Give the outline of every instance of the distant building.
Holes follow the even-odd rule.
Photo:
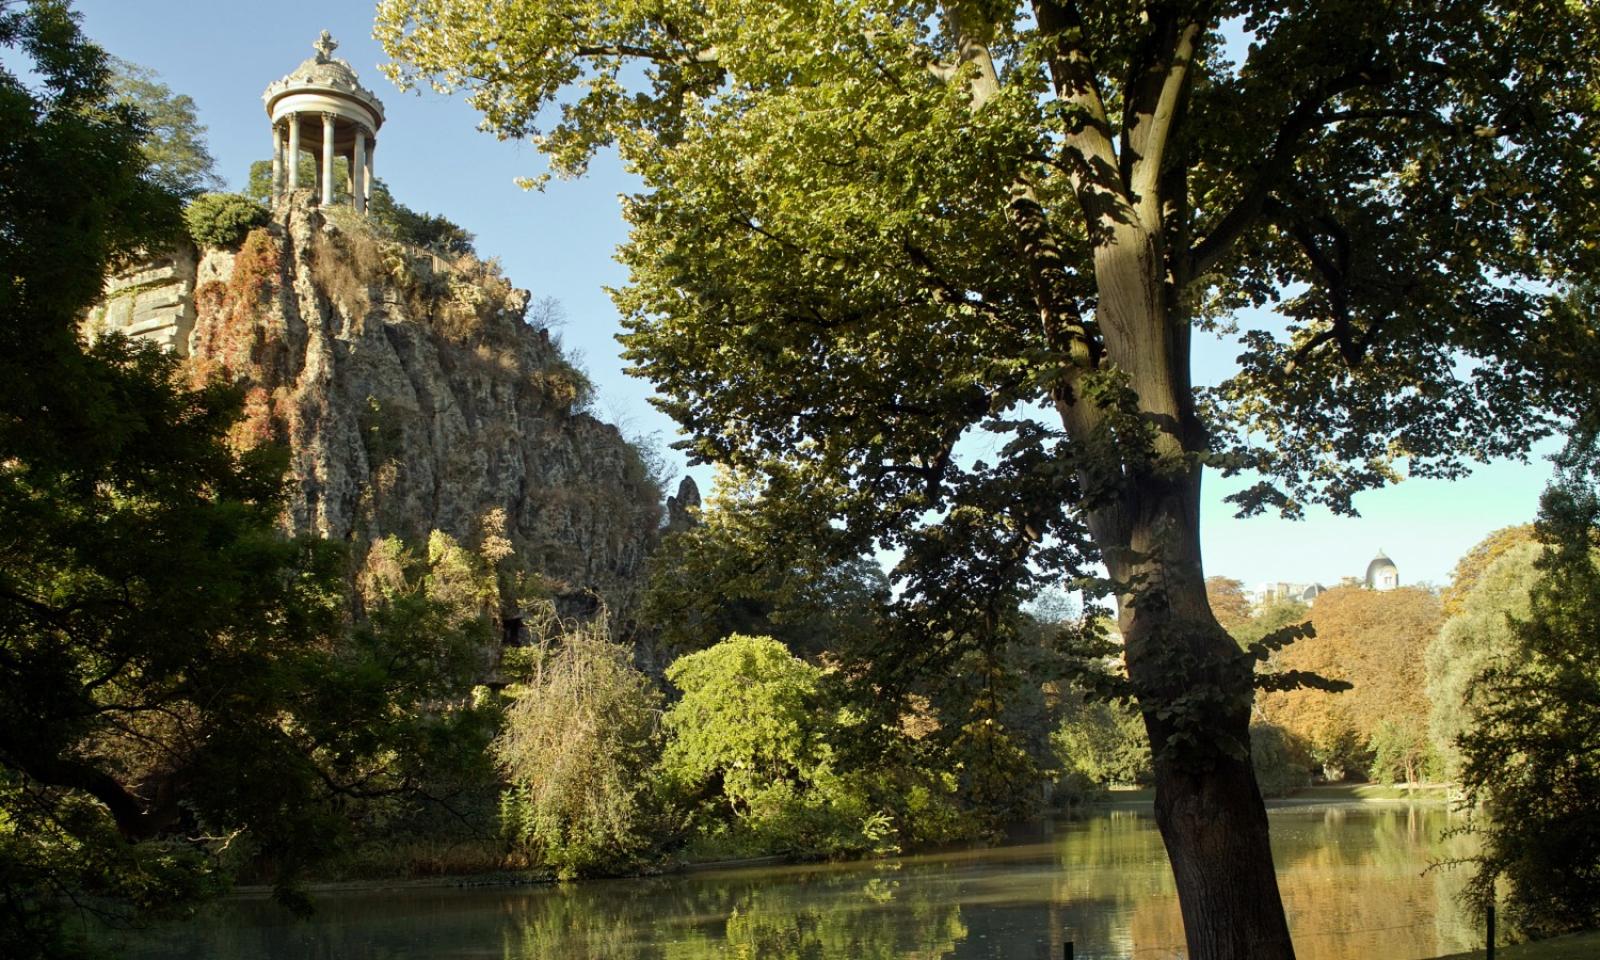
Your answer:
[[[1364,584],[1367,589],[1386,591],[1396,589],[1399,585],[1399,579],[1397,567],[1391,559],[1380,549],[1376,557],[1369,563],[1366,571]]]
[[[1291,600],[1309,605],[1314,602],[1315,598],[1327,590],[1320,583],[1312,583],[1273,582],[1262,585],[1257,592],[1257,604],[1263,604],[1287,600]]]
[[[1319,583],[1300,583],[1280,581],[1261,584],[1256,593],[1253,601],[1259,606],[1282,601],[1295,601],[1309,606],[1328,589]],[[1340,579],[1340,586],[1358,586],[1377,591],[1389,591],[1398,588],[1400,584],[1397,565],[1380,549],[1376,557],[1368,564],[1364,577],[1345,576]]]

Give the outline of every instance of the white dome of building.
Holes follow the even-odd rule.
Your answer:
[[[1380,549],[1377,555],[1368,565],[1364,580],[1365,586],[1369,589],[1383,591],[1396,589],[1400,585],[1397,568],[1393,561]]]

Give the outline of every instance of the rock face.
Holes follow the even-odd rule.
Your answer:
[[[666,517],[665,532],[677,532],[690,529],[698,523],[702,500],[696,483],[692,477],[686,475],[681,479],[676,496],[666,497]]]
[[[92,335],[108,330],[150,341],[181,356],[187,356],[189,339],[194,325],[194,292],[198,266],[196,251],[185,244],[151,258],[132,269],[108,278],[103,301],[91,311],[86,323]]]
[[[596,596],[619,608],[628,604],[661,521],[660,490],[637,450],[613,427],[583,412],[590,386],[543,330],[525,321],[530,298],[499,275],[498,266],[467,257],[449,261],[375,237],[363,220],[344,211],[318,212],[305,190],[280,203],[273,223],[250,234],[237,253],[207,249],[198,259],[187,353],[195,377],[221,374],[246,384],[246,419],[237,429],[244,445],[273,440],[289,446],[294,487],[286,523],[294,529],[350,542],[359,550],[376,537],[395,533],[416,544],[437,528],[468,544],[478,543],[486,514],[503,510],[505,534],[524,562],[547,577],[559,597]]]

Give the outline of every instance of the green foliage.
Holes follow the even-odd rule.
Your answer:
[[[891,849],[897,836],[889,816],[870,801],[867,774],[839,769],[834,746],[850,719],[825,700],[821,670],[798,659],[774,639],[736,634],[705,650],[679,658],[668,668],[666,676],[683,694],[668,710],[662,723],[670,736],[658,772],[669,795],[693,806],[697,829],[711,836],[730,828],[761,852],[833,854]]]
[[[1439,766],[1426,730],[1412,722],[1384,720],[1370,736],[1368,744],[1372,759],[1368,766],[1368,776],[1387,786],[1399,783],[1414,784],[1423,780]]]
[[[244,398],[221,382],[187,388],[174,358],[113,336],[87,347],[78,336],[79,320],[100,294],[108,264],[178,237],[180,204],[150,165],[144,122],[114,94],[104,53],[83,39],[65,3],[39,0],[0,7],[0,44],[29,77],[0,71],[0,182],[0,379],[0,522],[10,544],[0,557],[0,877],[0,954],[15,959],[81,953],[63,921],[80,904],[115,922],[183,913],[241,868],[275,884],[288,902],[307,866],[340,850],[355,811],[378,799],[438,784],[486,738],[481,716],[470,709],[465,650],[482,641],[486,624],[443,617],[433,603],[409,596],[382,602],[351,623],[345,556],[336,545],[287,539],[279,532],[285,457],[268,444],[243,451],[228,441]]]
[[[252,535],[252,503],[272,488],[254,467],[229,462],[212,443],[238,402],[220,390],[188,395],[170,386],[171,364],[111,341],[85,352],[77,339],[77,321],[99,295],[108,263],[177,235],[179,203],[147,176],[143,127],[133,110],[114,101],[106,56],[83,38],[65,4],[38,2],[0,8],[0,43],[7,51],[7,70],[0,73],[0,181],[0,377],[0,520],[14,542],[0,560],[0,794],[0,952],[9,957],[68,956],[80,952],[62,931],[68,897],[102,897],[109,913],[180,907],[212,884],[189,857],[128,841],[106,808],[84,789],[49,782],[80,775],[113,796],[127,791],[85,756],[113,713],[101,712],[127,682],[133,657],[157,649],[214,608],[173,603],[179,584],[162,576],[166,568],[182,575],[208,536],[218,557],[232,557]],[[154,643],[147,649],[137,635],[152,604],[175,623],[152,619]],[[117,583],[141,587],[132,608],[113,591]],[[211,479],[219,483],[190,505],[188,496]],[[154,581],[136,575],[140,561],[156,566]],[[253,573],[235,570],[219,577],[248,583]],[[158,659],[144,667],[159,675],[167,667]],[[172,493],[179,510],[162,511]]]
[[[1263,797],[1284,797],[1311,784],[1310,758],[1304,744],[1281,727],[1268,723],[1256,723],[1251,725],[1251,761]]]
[[[693,526],[667,534],[652,556],[648,586],[641,604],[640,619],[653,628],[667,648],[681,653],[702,649],[732,633],[772,636],[795,652],[811,657],[847,645],[856,649],[871,647],[878,630],[876,619],[887,602],[888,585],[880,567],[870,560],[834,562],[815,538],[797,535],[767,508],[760,486],[750,478],[723,471]]]
[[[474,235],[443,215],[416,211],[395,199],[385,183],[380,179],[376,179],[370,192],[367,216],[395,240],[428,249],[447,256],[474,254]]]
[[[522,4],[513,18],[462,0],[385,0],[376,25],[399,81],[465,90],[491,130],[509,138],[535,134],[559,174],[581,172],[593,150],[618,142],[646,185],[630,203],[632,285],[618,295],[633,331],[627,344],[708,459],[781,457],[818,475],[845,475],[903,523],[906,500],[929,496],[928,476],[973,495],[1005,474],[939,462],[947,440],[1029,400],[1056,410],[1052,392],[1084,368],[1146,364],[1158,342],[1102,323],[1075,340],[1074,314],[1051,297],[1093,299],[1115,289],[1097,257],[1122,230],[1184,241],[1158,245],[1193,312],[1175,320],[1227,334],[1242,307],[1272,306],[1288,324],[1286,332],[1242,331],[1243,371],[1207,397],[1226,468],[1257,467],[1268,479],[1242,496],[1248,508],[1322,501],[1346,510],[1355,492],[1395,480],[1394,457],[1403,450],[1412,473],[1450,474],[1464,459],[1520,448],[1551,429],[1550,412],[1583,408],[1576,383],[1532,372],[1567,362],[1562,342],[1504,340],[1502,315],[1533,324],[1544,312],[1543,284],[1519,290],[1505,278],[1579,275],[1597,190],[1591,177],[1594,69],[1585,51],[1596,25],[1585,7],[1556,0],[1490,3],[1461,15],[1408,13],[1376,0],[1310,5],[1268,3],[1241,14],[1254,42],[1231,63],[1223,11],[1140,18],[1118,3],[1083,4],[1081,28],[997,5],[932,20],[916,4],[866,3],[824,18],[802,3],[782,18],[748,2],[704,10]],[[1049,280],[1038,284],[1016,241],[1036,229]],[[1163,88],[1184,104],[1135,133]],[[1141,65],[1174,70],[1172,85],[1134,89]],[[1456,193],[1526,198],[1530,204],[1441,204]],[[1558,42],[1540,43],[1522,25],[1561,23]],[[1083,455],[1092,438],[1077,430],[1055,463]],[[1066,85],[1067,64],[1094,65],[1093,83]],[[1040,304],[1061,311],[1061,327],[1036,324]],[[1390,404],[1416,390],[1438,402]],[[1010,204],[1024,188],[1031,219]],[[1538,196],[1560,215],[1534,215]],[[1155,410],[1154,384],[1136,402]],[[958,70],[955,49],[978,58]]]
[[[1147,784],[1153,776],[1149,747],[1138,712],[1128,704],[1120,701],[1092,701],[1073,695],[1061,706],[1062,720],[1050,738],[1060,768],[1068,778],[1098,788],[1115,784]]]
[[[1484,803],[1489,819],[1480,826],[1484,843],[1472,892],[1480,902],[1494,895],[1497,879],[1509,881],[1509,914],[1520,930],[1537,937],[1594,927],[1600,920],[1600,756],[1600,490],[1593,432],[1573,438],[1556,479],[1543,498],[1537,531],[1550,551],[1535,563],[1539,573],[1525,618],[1514,621],[1509,653],[1489,661],[1470,686],[1469,696],[1479,706],[1474,724],[1459,740],[1464,760],[1462,780],[1469,800]]]
[[[270,213],[265,207],[242,194],[211,193],[200,195],[190,202],[183,213],[189,237],[200,247],[236,248],[253,229],[266,224],[270,219]]]
[[[659,723],[662,697],[650,679],[632,665],[630,648],[609,640],[604,619],[569,628],[540,650],[530,680],[514,689],[513,702],[493,750],[510,785],[502,804],[502,822],[515,844],[534,862],[554,870],[562,878],[616,871],[633,865],[656,838],[651,832],[660,828],[646,774],[660,753]]]
[[[116,101],[137,110],[146,135],[142,148],[148,164],[148,177],[172,194],[187,199],[222,188],[223,184],[214,169],[215,162],[205,143],[206,127],[198,122],[196,105],[190,96],[173,92],[152,70],[118,58],[110,58],[112,71],[111,86]]]
[[[764,474],[790,514],[837,531],[840,553],[898,552],[896,613],[906,624],[874,659],[870,681],[898,691],[909,673],[951,670],[1041,585],[1070,581],[1120,591],[1127,669],[1166,765],[1173,855],[1215,856],[1194,824],[1203,809],[1250,860],[1232,866],[1256,879],[1223,888],[1180,879],[1186,914],[1239,918],[1192,934],[1190,956],[1290,955],[1258,809],[1249,801],[1217,810],[1208,789],[1253,798],[1241,754],[1251,714],[1251,674],[1205,608],[1198,508],[1203,467],[1254,474],[1231,500],[1243,511],[1300,515],[1310,503],[1350,513],[1356,494],[1411,476],[1455,477],[1473,461],[1523,452],[1599,402],[1596,311],[1568,308],[1559,297],[1598,266],[1600,17],[1571,0],[1499,0],[1439,7],[1372,0],[1214,4],[990,4],[723,2],[711,5],[383,0],[375,29],[399,82],[462,90],[498,136],[535,137],[558,174],[580,173],[595,151],[615,145],[642,185],[627,201],[629,285],[616,291],[627,356],[654,384],[693,457]],[[1226,336],[1240,369],[1214,388],[1193,389],[1195,334]]]
[[[1243,645],[1257,642],[1267,636],[1289,627],[1310,622],[1310,608],[1298,601],[1290,599],[1276,599],[1267,603],[1252,615],[1248,622],[1237,627],[1233,632],[1237,640]]]
[[[1443,613],[1448,618],[1458,614],[1467,597],[1475,591],[1490,568],[1502,557],[1512,550],[1538,542],[1533,524],[1524,524],[1496,530],[1474,546],[1460,558],[1452,572],[1449,585],[1441,594]]]
[[[248,170],[246,187],[243,194],[263,204],[270,204],[272,200],[272,162],[268,159],[253,161]],[[334,172],[334,204],[346,204],[351,199],[348,163],[343,157],[336,157]],[[298,159],[298,181],[301,189],[312,189],[317,182],[319,174],[319,160],[310,153],[302,151]],[[284,172],[285,184],[288,175]]]
[[[1528,618],[1532,592],[1540,576],[1537,564],[1545,549],[1539,543],[1525,539],[1501,551],[1496,559],[1476,571],[1469,588],[1452,588],[1454,615],[1446,620],[1428,647],[1425,660],[1427,693],[1431,703],[1430,732],[1433,748],[1442,761],[1444,775],[1453,781],[1459,777],[1461,765],[1459,738],[1473,725],[1478,711],[1469,694],[1473,679],[1491,664],[1509,655],[1515,646],[1514,623]]]

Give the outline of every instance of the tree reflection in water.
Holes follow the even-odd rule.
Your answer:
[[[1180,957],[1183,930],[1160,838],[1148,816],[1118,811],[1081,821],[1030,826],[1002,847],[937,851],[890,861],[706,870],[647,879],[519,888],[418,889],[321,896],[316,918],[297,922],[263,901],[221,903],[196,922],[149,937],[127,952],[131,958],[189,960],[525,960],[568,957],[613,960],[932,960],[936,958],[1002,958],[1020,960],[1061,956],[1061,943],[1071,938],[1083,960]],[[1462,851],[1463,839],[1442,843],[1439,835],[1454,822],[1445,809],[1399,806],[1351,809],[1288,809],[1272,814],[1274,842],[1290,922],[1302,960],[1432,957],[1472,946],[1475,921],[1454,899],[1464,877],[1446,870],[1423,874],[1431,860]]]

